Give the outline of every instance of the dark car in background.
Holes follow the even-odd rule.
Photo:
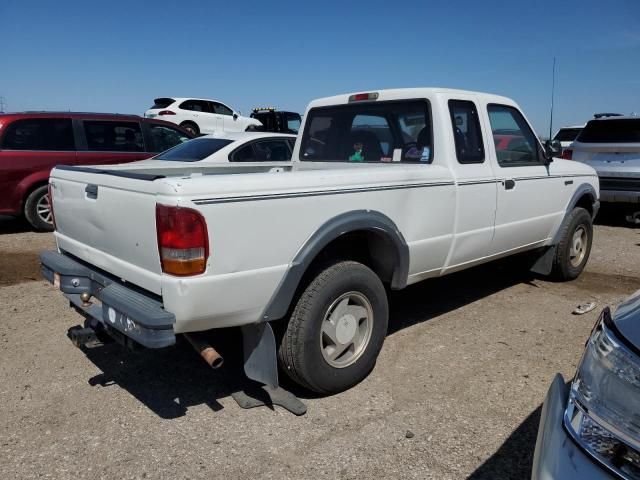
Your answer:
[[[301,123],[301,114],[294,112],[277,110],[273,107],[255,107],[251,114],[251,118],[255,119],[261,122],[263,126],[252,126],[247,130],[291,134],[298,134]]]
[[[0,215],[24,216],[34,229],[42,231],[53,230],[53,221],[48,196],[48,180],[51,169],[57,165],[81,165],[125,163],[148,158],[159,152],[166,150],[193,137],[190,133],[175,125],[164,121],[148,119],[133,115],[86,113],[23,112],[19,113],[0,114],[0,192]]]

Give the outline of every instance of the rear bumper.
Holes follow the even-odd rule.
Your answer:
[[[607,471],[599,466],[581,449],[576,445],[566,432],[563,426],[563,417],[567,402],[568,394],[568,389],[562,376],[558,373],[553,380],[548,392],[542,409],[539,428],[533,461],[532,480],[567,480],[579,479],[583,480],[600,479],[615,479]]]
[[[148,348],[161,348],[175,344],[175,335],[174,330],[175,316],[164,309],[162,303],[153,296],[121,282],[66,255],[51,251],[45,251],[40,255],[42,276],[60,289],[73,307],[86,318],[99,323],[108,331],[113,330]],[[84,304],[80,296],[85,292],[98,299],[101,304]]]
[[[603,202],[618,203],[640,203],[640,177],[638,174],[626,175],[608,175],[603,172],[599,172],[600,190],[600,197]]]

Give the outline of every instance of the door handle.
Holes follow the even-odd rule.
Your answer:
[[[90,199],[97,199],[98,195],[98,186],[94,184],[88,184],[85,188],[86,197]]]
[[[511,179],[507,179],[503,182],[505,189],[506,190],[510,190],[514,188],[515,186],[515,180]]]

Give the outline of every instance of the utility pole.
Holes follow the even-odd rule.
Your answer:
[[[552,136],[553,117],[554,101],[555,79],[556,58],[554,55],[553,60],[552,79],[551,100],[550,115],[549,136],[549,140],[551,140]]]

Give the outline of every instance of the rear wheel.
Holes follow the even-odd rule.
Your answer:
[[[33,228],[39,231],[53,231],[53,214],[48,192],[48,185],[43,185],[30,193],[25,202],[24,211],[25,218]]]
[[[280,365],[290,378],[302,386],[317,393],[328,394],[342,391],[362,381],[373,368],[387,332],[388,308],[386,293],[383,284],[375,273],[363,264],[352,261],[344,261],[329,267],[316,276],[303,292],[294,309],[283,337],[278,353]]]
[[[570,214],[562,229],[560,240],[556,248],[556,253],[552,273],[554,277],[560,280],[572,280],[578,277],[585,267],[589,257],[592,244],[593,234],[592,218],[588,211],[583,208],[577,207]]]
[[[199,127],[193,122],[183,122],[180,126],[194,136],[198,136],[200,134]]]

